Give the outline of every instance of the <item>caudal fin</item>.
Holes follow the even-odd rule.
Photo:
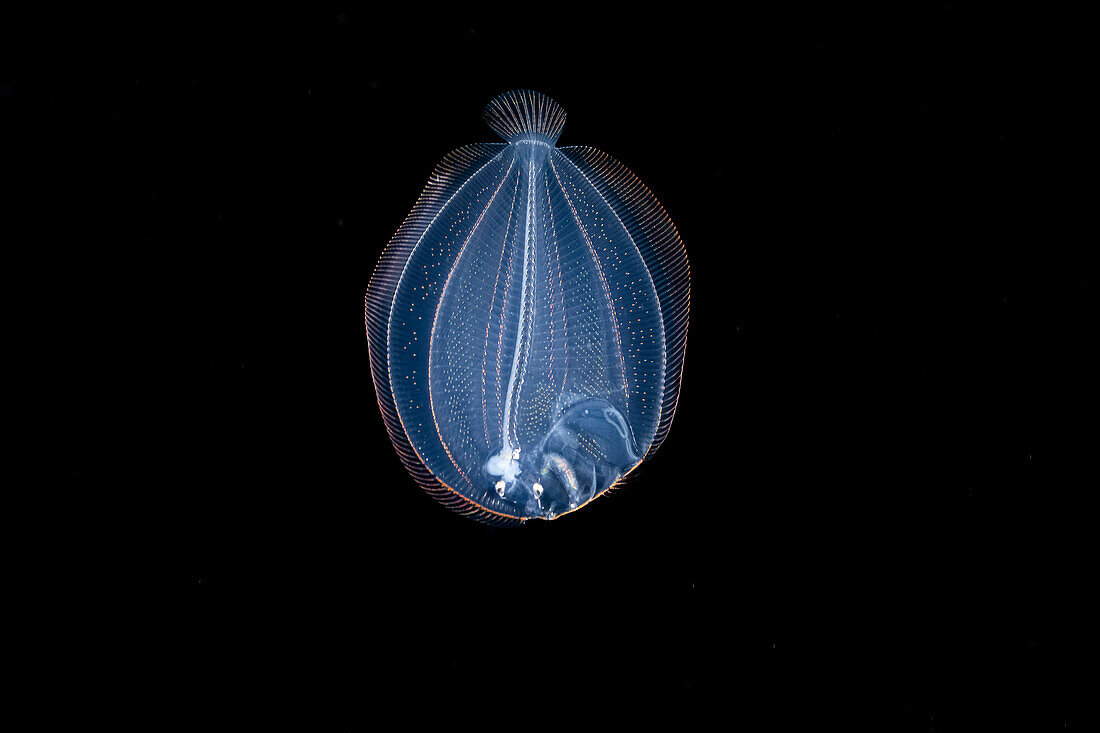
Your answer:
[[[540,139],[552,145],[557,141],[565,122],[566,113],[558,103],[546,95],[532,90],[520,89],[505,92],[492,100],[486,107],[482,117],[493,131],[510,142],[522,139]]]

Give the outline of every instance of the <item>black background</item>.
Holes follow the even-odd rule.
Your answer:
[[[310,730],[367,729],[394,708],[412,725],[426,718],[580,715],[594,702],[618,716],[671,708],[684,718],[759,729],[805,724],[890,730],[1061,730],[1081,726],[1086,584],[1086,531],[1083,414],[1095,283],[1074,250],[1086,242],[1068,230],[1058,165],[1069,132],[1055,51],[1064,21],[1022,10],[948,3],[887,12],[819,5],[696,15],[657,8],[616,15],[547,7],[536,13],[439,13],[422,6],[394,14],[317,2],[306,11],[89,13],[34,19],[44,42],[21,45],[1,79],[5,119],[43,136],[40,176],[25,185],[46,195],[48,226],[38,228],[66,316],[56,334],[65,403],[55,463],[67,497],[97,519],[86,551],[111,550],[92,570],[116,581],[91,604],[108,608],[127,682],[104,706],[160,727],[245,728],[291,721]],[[407,214],[436,162],[455,146],[494,139],[479,117],[489,98],[516,86],[551,94],[570,114],[560,144],[591,144],[621,159],[652,188],[681,230],[693,267],[691,327],[680,408],[667,443],[627,487],[555,522],[495,530],[450,514],[414,487],[392,451],[374,401],[362,322],[362,297],[380,251]],[[2,29],[9,43],[25,35],[15,20]]]

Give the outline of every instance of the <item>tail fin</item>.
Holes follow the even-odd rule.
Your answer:
[[[550,97],[532,90],[521,89],[506,92],[493,99],[486,107],[483,113],[483,118],[492,130],[510,143],[520,139],[539,139],[554,145],[560,134],[565,122],[566,114],[563,108]]]

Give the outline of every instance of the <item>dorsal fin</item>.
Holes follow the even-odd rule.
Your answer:
[[[555,101],[542,93],[525,89],[506,91],[493,99],[486,107],[483,113],[483,118],[492,130],[509,142],[525,139],[536,139],[554,145],[560,134],[565,122],[566,114],[563,108]]]

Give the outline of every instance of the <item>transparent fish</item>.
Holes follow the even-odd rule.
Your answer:
[[[651,192],[621,163],[592,147],[555,147],[567,115],[553,99],[532,90],[515,90],[500,95],[485,108],[484,119],[507,143],[469,145],[453,151],[438,165],[411,213],[383,252],[367,291],[365,310],[372,375],[382,415],[395,448],[410,474],[434,497],[457,512],[491,523],[516,523],[533,518],[553,519],[584,505],[620,481],[658,448],[667,435],[676,408],[685,351],[689,308],[689,268],[686,253],[673,223]]]

